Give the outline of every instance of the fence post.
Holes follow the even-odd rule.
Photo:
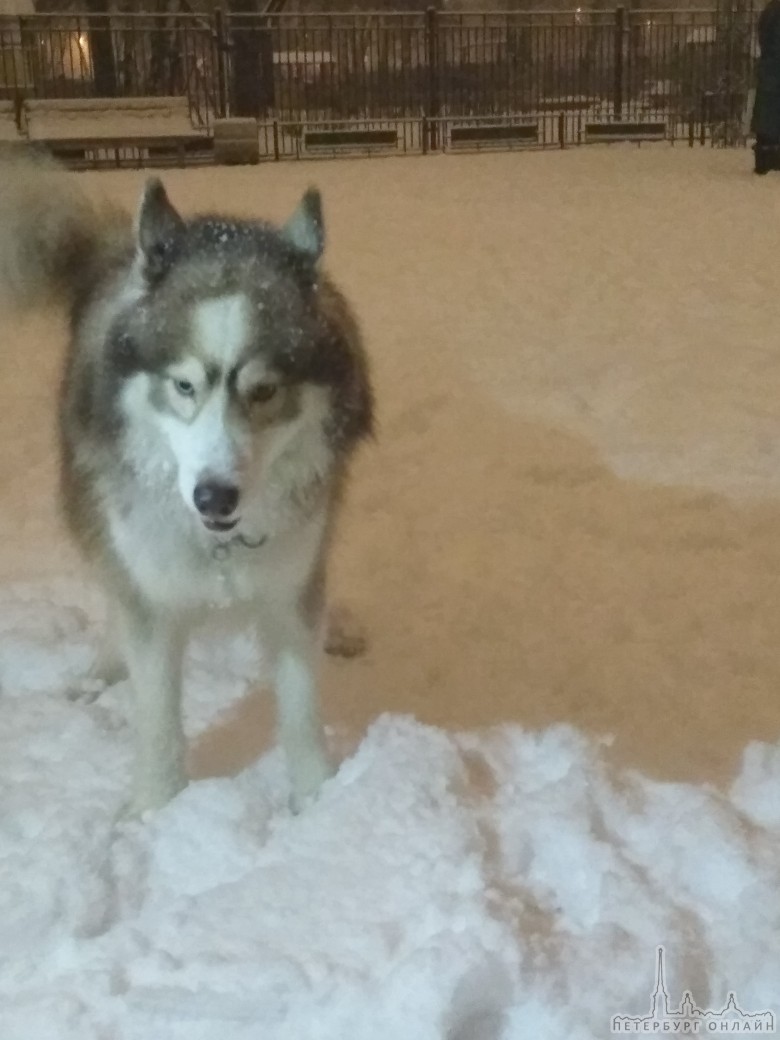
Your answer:
[[[22,78],[22,82],[19,81],[18,66],[14,63],[14,96],[17,127],[21,133],[22,127],[24,92],[24,68],[19,68]],[[18,15],[18,33],[20,52],[25,54],[25,26],[23,17]],[[37,96],[37,89],[38,73],[37,66],[33,66],[33,79],[32,90],[33,96]],[[13,45],[13,35],[11,41]]]
[[[217,114],[219,118],[225,118],[227,114],[226,63],[225,59],[227,47],[224,10],[218,6],[213,12],[214,26],[214,43],[216,54],[217,86]]]
[[[626,9],[622,6],[618,6],[615,11],[614,52],[613,110],[615,119],[622,118],[623,100],[624,60],[624,44],[626,20]]]
[[[427,91],[426,120],[429,129],[428,136],[429,150],[434,151],[438,148],[439,128],[438,118],[440,113],[439,80],[438,11],[433,7],[427,7],[425,18],[425,54],[427,70]]]

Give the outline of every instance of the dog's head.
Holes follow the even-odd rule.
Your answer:
[[[309,190],[288,222],[281,229],[262,223],[203,216],[186,222],[173,208],[159,180],[147,183],[136,220],[136,297],[122,324],[114,359],[125,368],[123,403],[128,420],[151,427],[176,470],[177,484],[186,506],[212,531],[233,530],[257,508],[266,481],[300,483],[323,476],[332,460],[370,430],[371,400],[359,338],[344,301],[318,272],[325,239],[319,192]]]

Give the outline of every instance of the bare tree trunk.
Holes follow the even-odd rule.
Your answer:
[[[152,94],[178,94],[180,89],[179,81],[182,62],[182,50],[185,44],[179,31],[179,23],[175,15],[180,8],[179,0],[157,0],[157,4],[150,4],[148,9],[170,16],[163,19],[154,19],[153,24],[150,51],[150,85]]]
[[[256,17],[252,14],[244,18],[233,13],[231,20],[232,111],[235,116],[266,117],[273,108],[275,102],[273,52],[273,30],[266,19]],[[231,7],[244,13],[260,11],[260,0],[233,0]]]
[[[109,0],[85,0],[85,7],[89,15],[96,15],[88,18],[88,34],[93,70],[95,94],[100,97],[114,97],[117,93],[117,80],[109,14]]]

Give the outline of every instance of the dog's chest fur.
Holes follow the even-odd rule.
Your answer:
[[[126,507],[108,506],[108,528],[112,548],[126,573],[132,576],[132,581],[149,600],[169,609],[197,611],[205,609],[226,608],[250,603],[271,608],[286,605],[302,592],[317,560],[327,523],[326,508],[321,508],[293,527],[266,535],[259,532],[256,540],[266,539],[258,546],[248,546],[236,541],[219,541],[199,531],[193,518],[179,507],[172,492],[169,499],[147,495],[135,496]]]

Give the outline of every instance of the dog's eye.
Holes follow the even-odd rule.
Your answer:
[[[195,388],[192,382],[185,379],[174,379],[174,386],[177,392],[182,396],[188,398],[194,397],[195,393]]]
[[[278,388],[276,384],[270,383],[265,384],[259,384],[252,389],[249,394],[250,403],[265,403],[269,401],[276,395]]]

